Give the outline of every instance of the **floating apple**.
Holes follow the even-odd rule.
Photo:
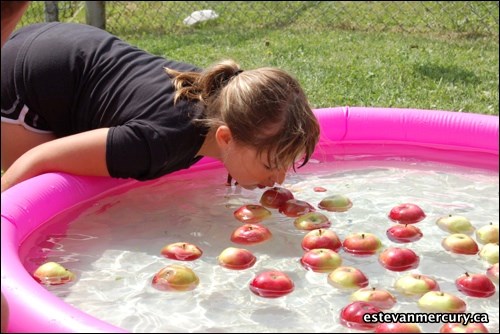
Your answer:
[[[406,225],[398,224],[389,228],[386,232],[387,237],[392,241],[398,243],[407,243],[417,241],[422,238],[423,234],[419,228],[414,225]]]
[[[294,221],[294,225],[297,229],[302,230],[311,230],[323,228],[327,228],[331,226],[331,223],[328,217],[323,214],[319,212],[310,212],[297,217]]]
[[[379,308],[384,310],[392,308],[396,304],[397,300],[391,293],[386,290],[378,289],[374,287],[367,287],[356,290],[351,296],[351,301],[362,301],[370,303]]]
[[[315,210],[315,209],[312,205],[305,201],[296,199],[292,199],[288,200],[283,204],[279,207],[279,212],[283,214],[288,217],[298,217],[305,214],[316,211]]]
[[[251,204],[247,205],[243,205],[234,212],[234,217],[241,222],[246,223],[259,223],[268,218],[272,215],[271,211],[260,205]]]
[[[454,233],[460,233],[469,235],[473,233],[475,229],[467,218],[463,216],[449,214],[451,215],[440,217],[436,222],[439,228],[447,232]]]
[[[260,273],[250,282],[249,287],[252,292],[257,295],[261,297],[270,298],[277,298],[285,295],[291,293],[294,289],[294,283],[286,273],[280,271],[274,270],[266,271]]]
[[[271,238],[272,234],[268,228],[259,224],[244,224],[233,231],[232,236],[231,234],[230,240],[235,243],[248,245],[260,243],[265,241]]]
[[[382,323],[378,325],[374,328],[374,333],[421,333],[422,331],[419,325],[415,323]]]
[[[466,272],[466,273],[460,276],[455,280],[455,284],[458,290],[468,296],[474,297],[485,298],[492,296],[496,291],[495,285],[486,274],[475,274]]]
[[[176,264],[172,264],[165,267],[155,274],[152,281],[152,286],[157,289],[163,291],[189,291],[195,289],[199,283],[199,279],[193,270],[185,266]]]
[[[497,243],[488,243],[482,247],[479,253],[479,255],[481,259],[486,261],[491,264],[494,264],[499,262],[499,244]]]
[[[252,252],[245,249],[232,247],[228,247],[221,252],[218,257],[218,261],[220,265],[226,268],[236,270],[241,270],[249,268],[253,266],[256,262],[256,258]]]
[[[307,251],[312,249],[321,248],[325,248],[337,251],[342,245],[341,241],[337,235],[334,231],[328,229],[324,229],[320,228],[309,231],[303,238],[301,244],[302,248]]]
[[[494,243],[498,243],[499,241],[499,226],[500,225],[491,223],[488,225],[483,226],[477,230],[476,231],[476,239],[479,243],[483,244]]]
[[[395,289],[399,292],[406,295],[422,295],[430,291],[438,291],[440,288],[438,282],[434,279],[428,276],[420,274],[412,273],[398,278],[395,283]]]
[[[186,242],[177,242],[175,243],[169,244],[165,246],[161,249],[161,253],[164,257],[177,260],[186,261],[190,261],[198,259],[203,253],[201,249],[197,246],[193,244]]]
[[[385,268],[392,271],[403,271],[416,268],[419,264],[420,259],[416,253],[410,249],[394,247],[390,247],[381,252],[378,259],[380,264]]]
[[[425,312],[454,313],[461,313],[465,312],[466,308],[466,303],[460,298],[456,296],[446,292],[438,291],[429,291],[420,298],[417,303],[419,308]]]
[[[47,285],[58,285],[67,283],[72,281],[76,278],[75,274],[70,271],[64,267],[60,264],[55,262],[47,262],[39,267],[34,271],[33,277],[40,283]]]
[[[378,324],[377,322],[367,322],[363,319],[365,314],[379,313],[382,311],[372,304],[367,302],[360,301],[356,301],[349,304],[342,309],[340,313],[340,323],[345,327],[357,330],[371,330],[375,328]]]
[[[362,271],[356,268],[348,266],[340,266],[328,274],[327,280],[329,284],[337,288],[347,290],[357,289],[365,287],[369,285],[369,280]]]
[[[424,212],[418,205],[410,203],[404,203],[393,207],[389,213],[389,218],[393,221],[402,224],[412,224],[417,223],[426,218],[426,216]]]
[[[333,212],[344,212],[348,210],[352,207],[353,204],[351,200],[347,197],[343,195],[334,195],[323,198],[318,205],[319,208],[322,209]]]
[[[453,253],[460,254],[473,255],[478,253],[479,249],[477,243],[469,236],[464,234],[456,233],[457,234],[452,234],[443,239],[441,243],[444,249]]]
[[[373,234],[369,233],[354,233],[349,235],[344,239],[343,244],[343,249],[347,252],[357,255],[371,255],[376,253],[382,246],[382,244],[379,238]]]
[[[498,284],[499,282],[499,264],[498,262],[494,264],[486,270],[486,275],[494,282]]]
[[[334,251],[330,249],[324,248],[319,248],[317,249],[312,249],[305,252],[300,261],[303,267],[309,270],[316,272],[330,272],[337,268],[342,264],[342,260],[340,256]]]
[[[326,188],[319,186],[313,188],[314,192],[326,192],[327,190]]]
[[[440,333],[489,333],[488,329],[481,323],[469,323],[466,325],[459,323],[447,323],[442,325],[440,329]]]
[[[275,187],[268,189],[261,195],[260,202],[263,206],[276,209],[283,205],[287,200],[295,198],[294,196],[288,189],[281,187]]]

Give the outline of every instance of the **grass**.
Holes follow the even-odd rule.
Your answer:
[[[248,38],[210,34],[200,31],[187,36],[171,36],[162,40],[155,38],[127,39],[132,43],[153,53],[205,67],[223,58],[233,58],[240,62],[245,69],[263,66],[275,66],[283,68],[294,74],[302,84],[313,106],[318,108],[345,105],[448,110],[498,115],[499,106],[498,101],[498,45],[486,45],[480,40],[439,40],[416,35],[402,39],[400,34],[392,33],[374,34],[366,32],[335,31],[314,33],[273,30],[269,29]]]
[[[498,20],[498,4],[494,2],[359,2],[276,2],[142,2],[107,2],[107,29],[127,41],[152,53],[204,67],[226,58],[236,59],[246,69],[264,66],[275,66],[288,70],[300,80],[314,108],[349,105],[354,106],[432,109],[499,115],[499,61],[498,22],[485,26],[487,20]],[[194,10],[201,8],[212,8],[221,15],[219,19],[187,28],[181,20]],[[85,10],[77,10],[67,21],[84,22]],[[33,2],[29,10],[33,13],[41,8],[39,2]]]

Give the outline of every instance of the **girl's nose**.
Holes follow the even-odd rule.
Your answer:
[[[281,185],[284,181],[286,177],[286,171],[284,170],[280,170],[276,175],[274,179],[275,179],[275,182]]]

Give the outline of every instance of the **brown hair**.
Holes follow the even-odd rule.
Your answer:
[[[204,105],[204,118],[197,121],[212,129],[224,124],[230,129],[234,139],[239,143],[256,148],[258,154],[267,153],[270,166],[277,168],[287,168],[293,165],[299,157],[304,159],[299,167],[306,164],[310,158],[319,139],[319,124],[308,103],[306,96],[297,80],[284,71],[276,68],[267,67],[242,71],[237,63],[231,60],[226,60],[201,72],[179,72],[167,68],[166,72],[172,77],[176,90],[175,100],[183,98],[199,101]]]

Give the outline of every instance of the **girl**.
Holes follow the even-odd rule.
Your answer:
[[[1,59],[2,101],[1,145],[3,174],[1,181],[3,191],[24,180],[46,172],[56,172],[148,180],[191,166],[204,156],[221,160],[228,172],[242,187],[249,189],[282,183],[288,169],[300,160],[301,165],[306,164],[314,150],[319,138],[319,125],[298,82],[284,71],[272,67],[242,71],[236,62],[228,60],[203,70],[191,65],[155,56],[128,44],[103,30],[88,25],[56,22],[31,25],[16,31],[2,49]]]

